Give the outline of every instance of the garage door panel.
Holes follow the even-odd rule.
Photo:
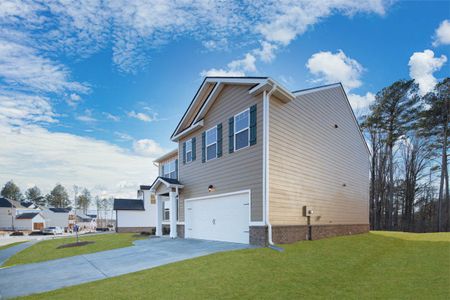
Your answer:
[[[220,196],[212,198],[197,200],[190,200],[186,201],[186,237],[190,238],[205,239],[223,241],[245,243],[249,243],[249,193],[238,194],[226,196]]]

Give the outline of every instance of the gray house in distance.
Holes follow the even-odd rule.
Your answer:
[[[159,167],[159,176],[150,187],[150,196],[142,198],[144,202],[152,200],[155,220],[157,235],[162,235],[162,227],[168,225],[171,237],[205,239],[264,245],[275,243],[289,243],[301,240],[367,232],[369,228],[368,196],[369,192],[369,151],[341,84],[335,84],[292,92],[268,77],[206,77],[170,138],[178,144],[178,149],[154,161]]]

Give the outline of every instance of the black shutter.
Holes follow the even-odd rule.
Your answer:
[[[164,164],[161,164],[161,172],[160,176],[164,176]]]
[[[178,179],[178,159],[176,159],[175,162],[175,179]]]
[[[255,145],[256,143],[257,130],[256,111],[256,104],[250,107],[250,145]]]
[[[196,137],[193,137],[192,140],[192,161],[195,161],[196,159]]]
[[[187,163],[186,162],[186,142],[183,142],[183,151],[182,155],[183,159],[183,164]]]
[[[222,146],[223,142],[222,135],[222,125],[221,123],[217,125],[217,157],[221,157],[222,155]]]
[[[233,153],[234,151],[234,117],[230,117],[232,118],[229,118],[229,153]]]
[[[205,137],[206,139],[206,132],[203,132],[202,135],[202,162],[204,163],[206,160],[206,155],[205,151],[206,143]]]

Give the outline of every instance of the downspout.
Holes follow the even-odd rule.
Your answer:
[[[263,109],[264,125],[263,129],[264,137],[264,146],[263,151],[264,155],[263,166],[264,187],[265,211],[265,217],[266,223],[268,227],[268,240],[269,246],[274,246],[272,238],[272,225],[270,221],[269,214],[269,115],[270,101],[270,97],[277,87],[275,83],[272,88],[268,93],[265,90],[263,93]]]

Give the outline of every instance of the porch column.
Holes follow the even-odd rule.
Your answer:
[[[163,205],[161,196],[160,195],[156,195],[156,230],[155,235],[158,236],[162,236],[162,224],[163,210],[162,205]]]
[[[170,237],[172,238],[176,238],[177,236],[177,205],[176,200],[177,192],[173,191],[171,191],[170,193],[169,191],[170,211]]]

